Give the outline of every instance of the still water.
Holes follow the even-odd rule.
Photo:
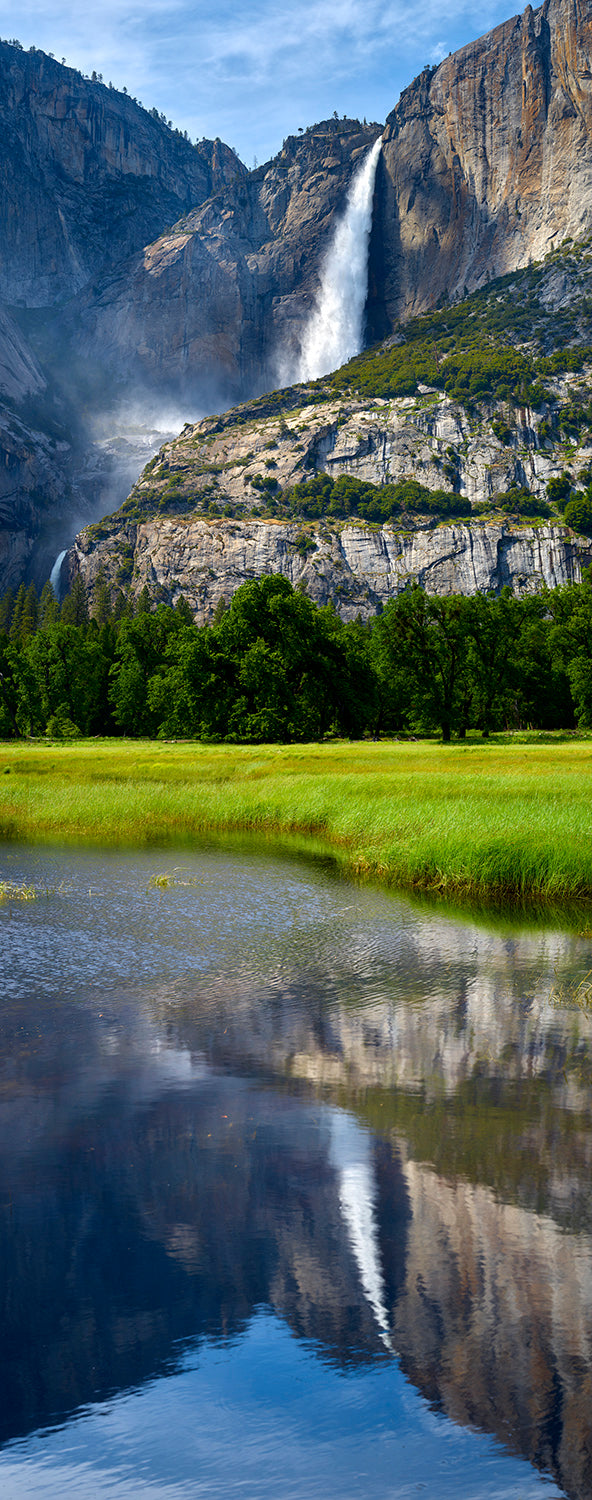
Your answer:
[[[592,966],[592,939],[545,931],[504,931],[420,911],[388,895],[339,883],[324,868],[207,847],[187,855],[1,850],[3,876],[35,884],[40,899],[0,907],[2,966],[0,1113],[1,1307],[0,1492],[4,1500],[71,1496],[115,1500],[411,1500],[489,1500],[592,1496],[592,1021],[576,988]]]

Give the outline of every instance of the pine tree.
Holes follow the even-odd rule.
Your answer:
[[[175,605],[175,614],[184,624],[191,625],[195,624],[190,605],[182,594]]]
[[[131,612],[128,601],[122,591],[118,590],[115,595],[113,603],[113,621],[117,622],[130,617]]]
[[[19,644],[21,637],[21,626],[27,591],[23,582],[18,589],[14,605],[9,635],[11,640]]]
[[[111,604],[111,594],[104,570],[101,566],[98,572],[94,588],[93,617],[99,626],[107,623],[111,618],[112,613]]]
[[[15,598],[13,590],[10,587],[0,599],[0,633],[9,633],[12,620]]]
[[[48,581],[44,586],[40,596],[39,607],[39,627],[43,629],[59,620],[59,605],[52,584]]]
[[[22,642],[28,639],[37,632],[39,621],[39,603],[36,589],[34,583],[31,584],[26,592],[22,613],[20,633],[20,641]]]
[[[151,603],[149,591],[145,584],[138,598],[136,608],[136,614],[150,613]]]
[[[65,597],[61,609],[61,621],[66,624],[79,626],[87,624],[89,619],[86,589],[82,577],[78,574],[75,578],[69,593]]]

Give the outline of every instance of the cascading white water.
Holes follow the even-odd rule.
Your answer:
[[[377,1323],[382,1342],[391,1353],[395,1353],[391,1338],[386,1301],[386,1293],[381,1263],[375,1206],[376,1190],[369,1134],[362,1129],[350,1114],[344,1111],[331,1110],[330,1158],[337,1171],[339,1186],[339,1204],[359,1273],[363,1291]]]
[[[323,267],[316,304],[303,334],[300,357],[291,381],[296,382],[318,378],[338,368],[361,350],[363,335],[363,317],[367,295],[368,255],[375,177],[381,146],[380,137],[365,157],[351,184],[344,214],[337,227]]]
[[[60,579],[62,564],[66,556],[66,550],[61,550],[57,557],[51,571],[49,581],[57,598],[60,602]]]

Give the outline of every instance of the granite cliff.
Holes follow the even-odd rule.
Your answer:
[[[353,172],[382,128],[333,118],[285,141],[281,153],[266,165],[231,181],[131,259],[105,276],[72,303],[69,314],[72,343],[79,358],[98,356],[107,367],[150,386],[159,383],[188,398],[198,392],[225,403],[277,385],[286,355],[314,301],[320,265],[336,216],[342,211]]]
[[[590,224],[592,212],[592,7],[587,0],[547,0],[537,11],[527,10],[420,75],[403,94],[386,123],[376,188],[369,316],[373,336],[382,336],[400,318],[430,305],[444,293],[452,296],[540,257],[565,236],[579,236]]]
[[[590,0],[547,0],[537,11],[527,10],[422,74],[405,91],[387,121],[376,179],[369,272],[368,331],[370,339],[387,336],[401,319],[539,258],[568,235],[580,236],[592,222],[592,11]],[[129,264],[87,294],[74,309],[76,347],[95,349],[108,364],[189,389],[197,371],[207,366],[219,391],[234,399],[277,384],[289,367],[313,301],[336,212],[341,208],[354,161],[382,128],[330,120],[287,142],[276,159],[222,190]]]
[[[548,479],[562,470],[566,445],[540,443],[535,415],[527,410],[518,413],[513,428],[500,436],[493,406],[468,411],[441,391],[419,391],[416,396],[393,399],[329,398],[328,390],[299,388],[283,401],[281,411],[270,415],[267,398],[186,429],[149,464],[122,509],[111,518],[81,532],[68,556],[69,579],[80,573],[92,594],[99,574],[114,588],[128,588],[136,599],[145,586],[153,598],[173,603],[183,594],[199,622],[210,621],[221,598],[228,600],[243,581],[268,573],[281,573],[321,605],[331,600],[344,619],[373,614],[415,578],[431,593],[498,591],[507,584],[518,592],[577,581],[592,559],[592,542],[571,532],[544,499]],[[290,512],[290,494],[314,474],[349,475],[380,487],[413,478],[474,513],[449,521],[420,513],[404,515],[384,526],[327,513],[314,520]],[[496,498],[513,488],[527,488],[547,518],[532,524],[496,509]],[[592,371],[555,381],[564,399],[587,387]],[[592,454],[587,434],[579,449],[570,451],[574,467],[588,463]]]
[[[281,383],[297,358],[302,334],[318,291],[321,266],[354,173],[383,127],[334,118],[286,140],[275,160],[249,173],[220,141],[194,146],[135,101],[40,54],[0,45],[0,117],[8,147],[0,172],[1,288],[13,324],[0,326],[0,359],[39,388],[20,400],[5,394],[4,432],[17,420],[23,461],[18,472],[8,448],[3,585],[27,575],[41,580],[48,557],[37,545],[42,532],[66,546],[69,511],[88,519],[124,499],[129,471],[102,487],[92,454],[97,414],[115,417],[123,399],[136,391],[153,402],[173,401],[183,412],[219,409]],[[424,73],[406,90],[387,121],[375,184],[367,305],[367,337],[404,341],[408,317],[439,302],[452,306],[471,289],[523,266],[572,235],[583,245],[592,214],[592,0],[545,0]],[[527,418],[516,420],[508,452],[479,461],[457,416],[441,416],[460,430],[443,445],[454,449],[461,493],[482,502],[494,493],[502,472],[541,493],[545,477],[565,464],[565,454],[526,434]],[[546,352],[591,340],[586,255],[568,283],[541,290],[557,322],[547,326]],[[391,472],[421,475],[431,467],[400,419],[396,442],[389,437]],[[527,283],[515,286],[514,321],[506,320],[506,345],[527,347],[529,335],[519,323],[520,299],[531,297]],[[224,478],[225,505],[239,502]],[[560,316],[566,308],[578,311],[570,326]]]
[[[44,53],[0,41],[0,131],[4,147],[0,167],[0,301],[39,308],[69,297],[107,266],[117,264],[161,233],[162,229],[231,180],[245,178],[246,170],[233,151],[218,140],[193,144],[136,101],[96,78],[88,79]]]
[[[122,263],[164,227],[228,182],[246,177],[246,169],[231,149],[219,141],[203,141],[194,145],[159,116],[95,77],[88,79],[41,52],[0,41],[0,128],[3,144],[0,181],[0,587],[17,586],[24,576],[42,584],[64,535],[100,509],[102,497],[122,500],[135,474],[117,476],[115,464],[96,451],[93,413],[109,405],[101,372],[83,379],[63,330],[63,304],[105,268]],[[51,309],[61,306],[55,322]]]

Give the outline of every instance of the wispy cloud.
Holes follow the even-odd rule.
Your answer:
[[[402,89],[427,61],[432,63],[504,18],[511,7],[492,0],[485,11],[472,0],[448,0],[444,26],[440,0],[426,0],[421,8],[407,0],[278,0],[218,0],[112,0],[102,0],[101,6],[84,12],[76,0],[24,0],[17,15],[0,1],[0,33],[6,37],[17,32],[24,46],[37,45],[89,73],[93,68],[168,116],[192,135],[220,135],[236,146],[247,161],[255,151],[261,159],[278,149],[283,135],[334,111],[384,120]]]

